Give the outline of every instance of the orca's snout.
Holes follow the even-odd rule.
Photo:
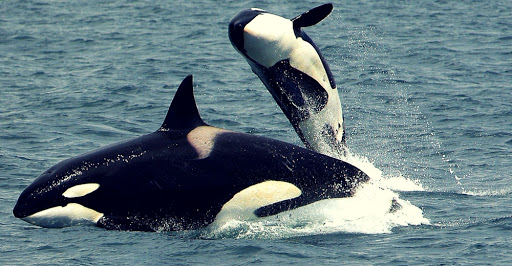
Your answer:
[[[23,218],[29,216],[30,214],[28,210],[27,205],[21,197],[20,198],[14,207],[13,212],[13,213],[16,218]]]
[[[26,216],[23,211],[19,204],[17,203],[14,208],[13,211],[14,216],[17,218],[22,218]]]
[[[243,31],[246,24],[242,22],[244,21],[240,21],[238,14],[229,24],[228,30],[229,38],[232,44],[235,48],[241,52],[244,50],[243,47],[244,42],[243,37]]]
[[[245,53],[244,44],[244,30],[245,26],[253,20],[257,16],[265,11],[257,9],[248,9],[240,12],[231,20],[229,24],[228,29],[229,38],[233,46],[241,53]]]
[[[43,174],[32,184],[26,188],[20,195],[13,209],[13,215],[17,218],[23,219],[32,215],[40,211],[45,208],[49,205],[54,203],[54,197],[49,195],[53,193],[46,193],[46,197],[41,197],[41,193],[37,193],[37,181],[40,181],[48,176],[47,174]]]

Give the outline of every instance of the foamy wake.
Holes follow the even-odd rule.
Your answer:
[[[401,176],[393,176],[385,177],[380,170],[365,158],[349,153],[344,160],[365,171],[371,177],[371,182],[360,187],[353,197],[322,200],[306,206],[270,217],[260,218],[252,218],[236,216],[228,217],[223,217],[201,232],[201,237],[210,238],[257,238],[274,239],[310,235],[340,233],[357,233],[370,234],[391,233],[393,227],[426,224],[430,224],[429,220],[423,216],[423,211],[406,200],[400,198],[397,191],[423,191],[423,187],[417,182]]]

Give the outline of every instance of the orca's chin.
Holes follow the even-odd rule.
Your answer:
[[[98,220],[102,218],[104,214],[76,203],[70,203],[64,207],[58,206],[43,210],[37,212],[29,215],[25,214],[17,204],[13,212],[16,217],[35,225],[47,228],[60,228],[78,225],[96,225]]]

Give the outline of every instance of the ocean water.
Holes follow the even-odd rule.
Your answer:
[[[372,183],[360,189],[354,198],[322,201],[287,214],[255,221],[245,221],[230,217],[203,230],[179,232],[119,232],[84,226],[55,229],[40,228],[14,218],[12,209],[21,191],[45,170],[59,161],[102,146],[152,132],[160,126],[178,84],[188,73],[195,76],[196,98],[200,112],[207,123],[232,130],[270,137],[301,145],[300,140],[266,89],[239,54],[232,48],[227,35],[227,24],[238,11],[250,7],[260,7],[289,19],[323,2],[269,1],[16,1],[0,1],[0,242],[0,264],[247,264],[512,264],[512,176],[510,172],[512,155],[512,1],[363,1],[335,2],[333,14],[320,24],[306,30],[322,51],[336,79],[344,112],[350,150],[347,160],[370,174]],[[387,212],[391,199],[397,199],[403,207],[392,213]]]

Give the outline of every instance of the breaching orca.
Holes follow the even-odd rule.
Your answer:
[[[344,152],[344,129],[342,111],[339,97],[335,82],[329,67],[318,48],[302,28],[314,25],[321,21],[330,14],[333,8],[332,4],[324,4],[308,11],[290,20],[255,8],[241,11],[232,19],[229,25],[229,37],[233,46],[246,59],[254,73],[260,78],[289,120],[307,148],[330,155],[336,155]]]
[[[13,211],[15,216],[33,224],[45,227],[62,227],[79,224],[94,224],[100,227],[117,230],[141,230],[146,231],[196,229],[212,223],[221,211],[253,213],[253,217],[263,217],[277,214],[324,199],[351,196],[358,185],[367,181],[369,177],[363,172],[350,164],[304,148],[268,138],[229,131],[207,125],[200,117],[193,94],[192,76],[188,76],[181,83],[170,106],[164,122],[156,132],[109,146],[60,162],[45,172],[22,192]]]

